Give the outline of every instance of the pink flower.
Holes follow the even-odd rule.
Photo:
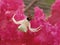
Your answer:
[[[17,0],[16,1],[18,1],[18,2],[15,2],[15,0],[14,1],[13,0],[2,0],[3,3],[1,4],[1,7],[0,7],[1,9],[0,9],[0,45],[21,45],[21,44],[23,41],[22,40],[24,36],[23,36],[24,33],[20,32],[17,30],[18,25],[14,24],[14,22],[12,21],[12,19],[11,19],[13,15],[18,8],[22,8],[23,11],[24,6],[23,5],[24,4],[22,0],[20,0],[20,2]],[[19,3],[18,2],[19,2]],[[18,17],[17,18],[18,18]]]
[[[57,32],[56,37],[55,37],[58,43],[58,45],[60,44],[60,20],[59,22],[60,18],[60,0],[56,0],[54,4],[53,2],[53,5],[51,7],[51,16],[48,20],[52,25],[56,25],[58,29],[57,28]]]
[[[60,18],[60,1],[58,0],[56,0],[54,4],[53,2],[53,5],[51,7],[51,17],[47,20],[51,22],[50,23],[55,24],[60,22],[59,20]],[[52,20],[53,21],[51,21],[51,20]]]
[[[36,28],[40,26],[40,29],[36,29],[40,31],[36,32],[33,32],[29,30],[31,29],[27,28],[27,32],[23,32],[19,30],[18,31],[18,26],[20,25],[15,24],[12,19],[13,15],[16,14],[15,18],[14,16],[15,20],[19,21],[20,20],[24,20],[24,19],[28,17],[26,15],[25,17],[24,10],[24,6],[25,8],[23,0],[3,0],[0,2],[2,2],[0,6],[1,6],[0,13],[0,45],[59,45],[60,43],[60,29],[59,31],[60,28],[59,27],[60,25],[58,25],[59,23],[59,19],[60,19],[58,15],[57,17],[57,13],[59,15],[60,10],[59,12],[59,5],[60,3],[56,1],[52,7],[52,14],[51,12],[52,16],[47,20],[49,21],[46,21],[46,17],[43,11],[43,10],[38,7],[35,7],[34,10],[34,15],[33,19],[32,19],[28,22],[31,24],[31,28]],[[55,11],[56,9],[56,13]]]

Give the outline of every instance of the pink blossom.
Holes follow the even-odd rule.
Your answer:
[[[51,16],[48,20],[52,25],[56,25],[58,27],[56,37],[55,38],[57,39],[57,43],[58,41],[60,45],[60,20],[59,22],[60,18],[60,0],[56,0],[54,4],[53,2],[53,5],[51,7]]]
[[[53,2],[53,5],[51,7],[51,15],[50,19],[47,19],[51,22],[49,23],[53,23],[51,24],[59,23],[60,21],[59,22],[60,17],[60,1],[56,0],[54,4]],[[51,21],[51,20],[52,20],[53,21]]]
[[[40,31],[36,32],[31,32],[29,28],[28,27],[28,31],[26,32],[20,32],[22,31],[18,30],[18,26],[20,25],[15,24],[12,19],[14,13],[15,15],[16,13],[15,19],[18,20],[25,20],[23,19],[27,17],[26,15],[25,17],[24,10],[24,6],[25,8],[23,0],[3,0],[0,2],[4,2],[0,4],[2,5],[0,5],[1,6],[0,13],[0,45],[60,45],[60,32],[59,28],[60,30],[59,25],[60,27],[59,22],[59,18],[60,20],[59,15],[60,14],[59,11],[60,13],[59,9],[60,5],[59,7],[60,3],[60,2],[55,2],[53,5],[51,11],[52,9],[51,14],[52,16],[47,20],[49,21],[46,21],[46,17],[43,11],[43,10],[38,7],[35,7],[34,10],[34,16],[32,20],[30,20],[30,23],[32,28],[36,28],[40,26],[41,29],[40,30],[38,29]]]

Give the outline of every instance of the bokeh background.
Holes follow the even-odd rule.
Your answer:
[[[51,5],[54,1],[55,0],[37,0],[32,6],[25,11],[25,14],[28,15],[28,14],[33,15],[34,13],[34,7],[37,6],[39,6],[42,10],[43,8],[44,13],[47,15],[51,14],[50,13],[50,9]],[[29,3],[30,5],[32,1],[33,1],[35,0],[24,0],[25,6],[25,8],[28,7]]]

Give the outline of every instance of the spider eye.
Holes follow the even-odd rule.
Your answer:
[[[27,20],[30,21],[32,19],[28,17]]]

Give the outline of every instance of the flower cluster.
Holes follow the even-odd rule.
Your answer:
[[[34,15],[33,20],[32,18],[29,22],[31,26],[31,28],[35,28],[34,29],[38,27],[40,28],[36,30],[38,32],[33,32],[29,30],[32,30],[28,27],[26,27],[27,29],[27,31],[25,32],[18,29],[18,26],[20,26],[18,23],[18,25],[14,23],[14,20],[13,22],[12,18],[14,15],[15,14],[16,14],[14,18],[15,18],[16,22],[17,21],[23,20],[28,17],[24,14],[24,10],[25,6],[23,0],[1,0],[0,3],[0,45],[60,45],[60,20],[59,22],[60,18],[60,8],[59,10],[60,6],[60,0],[57,0],[52,4],[51,9],[51,14],[47,20],[46,17],[43,11],[43,10],[38,7],[34,7]],[[23,27],[26,26],[25,24]],[[22,24],[24,24],[23,22]]]

